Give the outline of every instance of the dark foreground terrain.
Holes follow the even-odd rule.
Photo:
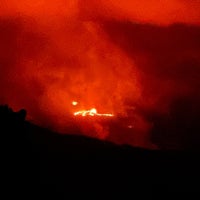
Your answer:
[[[48,196],[73,193],[74,196],[89,193],[97,192],[98,195],[110,192],[114,194],[131,192],[133,196],[137,193],[141,194],[150,194],[149,192],[161,193],[161,197],[165,196],[165,192],[197,192],[199,188],[200,175],[199,170],[199,152],[146,150],[132,147],[125,145],[121,146],[95,139],[74,135],[64,135],[58,134],[37,126],[25,121],[26,111],[22,110],[18,112],[14,112],[6,106],[0,106],[0,125],[2,154],[1,165],[3,166],[2,171],[2,188],[7,197],[11,195],[18,196],[26,193],[30,196],[40,197],[41,194]]]

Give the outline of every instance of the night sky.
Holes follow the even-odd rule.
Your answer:
[[[96,137],[129,144],[146,147],[153,147],[148,144],[154,144],[157,148],[170,149],[194,147],[199,138],[200,101],[200,0],[148,0],[125,0],[45,0],[1,0],[0,5],[0,104],[7,104],[15,110],[25,108],[28,112],[28,119],[37,124],[62,132],[71,122],[70,116],[78,109],[89,109],[94,107],[98,109],[100,113],[112,113],[116,116],[130,117],[128,113],[131,109],[134,127],[138,140],[132,138],[131,133],[127,134],[120,133],[114,134],[103,128],[95,122],[95,129],[100,135]],[[79,101],[78,108],[72,106],[71,101]],[[82,130],[86,135],[88,130]]]

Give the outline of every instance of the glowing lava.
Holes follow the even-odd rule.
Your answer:
[[[115,115],[111,114],[99,114],[95,108],[90,109],[92,110],[85,110],[79,111],[74,113],[75,116],[79,116],[77,115],[82,116],[84,117],[85,116],[95,116],[108,117],[112,117]]]
[[[74,106],[78,105],[78,102],[74,101],[72,101],[72,105]]]

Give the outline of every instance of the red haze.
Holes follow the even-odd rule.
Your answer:
[[[76,111],[71,102],[75,100],[79,102],[78,109],[90,109],[94,107],[101,113],[112,113],[125,116],[128,110],[136,106],[136,110],[133,117],[136,133],[133,137],[132,133],[115,135],[109,133],[108,128],[95,123],[94,130],[98,132],[97,137],[111,140],[120,143],[128,143],[134,145],[149,147],[150,141],[150,131],[155,123],[148,118],[156,113],[169,113],[172,102],[179,97],[198,97],[199,80],[198,78],[200,58],[199,26],[200,20],[200,3],[196,1],[181,1],[177,0],[161,1],[123,1],[103,0],[94,2],[89,0],[84,1],[72,0],[68,1],[62,0],[42,0],[38,1],[28,0],[7,0],[0,3],[0,65],[1,69],[0,82],[1,95],[0,103],[6,103],[15,109],[26,108],[30,119],[37,123],[63,132],[71,122],[67,119]],[[166,26],[174,23],[184,23],[179,26]],[[83,127],[87,135],[87,128]]]

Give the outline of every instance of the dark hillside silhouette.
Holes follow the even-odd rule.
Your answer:
[[[147,150],[123,145],[119,146],[109,142],[99,140],[76,135],[62,135],[37,126],[25,121],[26,111],[13,112],[8,106],[0,106],[0,119],[1,141],[3,149],[3,171],[6,175],[4,179],[5,182],[4,187],[10,191],[17,191],[19,194],[25,191],[33,193],[37,195],[41,192],[51,195],[54,192],[67,194],[72,188],[77,191],[90,189],[104,192],[108,190],[116,193],[129,188],[136,192],[140,190],[145,191],[152,190],[156,192],[164,190],[169,191],[194,191],[198,190],[199,172],[199,154],[195,152]]]

